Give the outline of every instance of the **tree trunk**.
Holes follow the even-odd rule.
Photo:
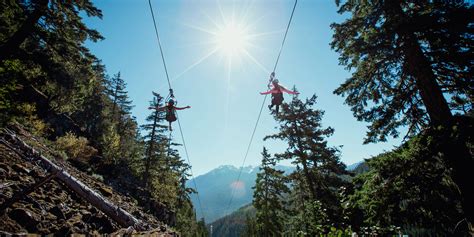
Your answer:
[[[2,61],[10,56],[18,50],[20,46],[25,40],[33,31],[35,26],[41,17],[45,15],[48,7],[49,0],[33,0],[32,2],[36,5],[33,11],[27,18],[17,31],[13,35],[7,39],[7,41],[0,46],[0,61]]]
[[[317,197],[317,193],[315,188],[315,184],[313,179],[311,176],[307,163],[307,158],[299,135],[296,135],[296,139],[298,148],[298,152],[300,156],[302,163],[303,168],[303,172],[310,190],[313,199],[314,201]],[[293,123],[295,131],[296,134],[298,134],[298,127],[295,120],[294,119]]]
[[[126,228],[132,226],[137,230],[144,230],[142,223],[137,219],[126,211],[110,202],[83,183],[43,156],[33,148],[28,145],[14,134],[4,132],[3,136],[7,138],[6,140],[19,147],[22,151],[26,151],[34,160],[39,162],[41,166],[53,173],[57,173],[56,177],[66,186],[95,207],[122,226]]]
[[[423,53],[420,45],[415,37],[417,37],[412,33],[406,33],[406,32],[399,35],[403,34],[404,42],[405,43],[404,48],[406,59],[406,67],[410,75],[412,75],[415,79],[416,86],[419,91],[422,100],[427,110],[428,116],[429,114],[431,124],[436,127],[436,126],[450,124],[453,118],[451,111],[433,72],[430,64]]]
[[[440,139],[447,141],[446,145],[440,148],[447,159],[448,163],[453,169],[453,180],[458,186],[461,193],[463,210],[469,223],[474,223],[474,205],[473,207],[474,194],[471,181],[474,180],[473,174],[471,170],[474,166],[472,157],[466,144],[466,140],[453,139],[450,132],[455,124],[454,118],[451,113],[448,103],[444,97],[439,85],[428,61],[423,54],[420,44],[417,41],[414,34],[405,37],[406,49],[406,55],[409,73],[414,76],[416,84],[431,121],[431,126],[436,129],[440,126],[447,132]]]
[[[404,55],[406,58],[406,69],[410,75],[414,77],[416,85],[431,121],[431,126],[436,129],[441,125],[445,132],[439,139],[446,141],[440,149],[445,156],[448,164],[453,170],[452,178],[459,188],[461,196],[462,207],[466,218],[470,224],[474,224],[474,192],[472,192],[472,180],[474,180],[473,174],[471,170],[474,166],[474,160],[466,144],[467,140],[454,138],[452,134],[455,123],[453,115],[436,79],[430,63],[424,54],[418,41],[414,33],[400,27],[395,30],[403,42]],[[399,24],[396,22],[408,18],[402,9],[398,0],[386,0],[385,7],[387,21],[391,20],[393,25]]]
[[[153,126],[152,128],[151,137],[149,143],[146,159],[145,164],[145,171],[143,175],[143,179],[144,183],[146,189],[148,189],[149,183],[148,179],[149,175],[149,171],[151,163],[151,157],[152,155],[155,142],[155,136],[157,123],[158,117],[158,112],[156,112],[154,118]],[[157,105],[159,103],[159,99],[158,101]]]
[[[457,185],[460,191],[463,210],[466,218],[470,224],[474,223],[474,192],[472,192],[472,180],[474,180],[472,169],[474,166],[473,158],[466,144],[467,141],[462,139],[456,139],[451,133],[455,123],[447,102],[444,97],[429,64],[422,53],[419,43],[411,37],[407,39],[407,48],[409,48],[407,55],[407,60],[410,65],[409,70],[415,78],[417,87],[419,89],[422,100],[426,108],[431,120],[431,126],[436,129],[440,124],[445,132],[439,139],[446,141],[444,146],[440,147],[442,152],[445,156],[449,165],[453,170],[452,176],[453,180]]]

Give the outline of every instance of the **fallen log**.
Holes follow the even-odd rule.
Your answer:
[[[136,230],[141,231],[145,230],[143,223],[126,211],[109,201],[80,181],[42,155],[37,151],[12,132],[4,130],[2,134],[8,142],[17,146],[24,152],[26,151],[28,154],[27,156],[38,162],[44,168],[53,173],[57,172],[56,177],[61,182],[70,189],[72,190],[89,203],[101,211],[124,228],[132,227]],[[17,149],[13,150],[18,153]],[[20,156],[24,156],[22,153]]]

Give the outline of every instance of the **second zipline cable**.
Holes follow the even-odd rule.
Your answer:
[[[252,144],[253,142],[254,136],[259,123],[264,106],[268,95],[267,93],[264,98],[260,109],[258,115],[254,128],[252,132],[251,136],[245,155],[241,166],[239,172],[236,182],[239,182],[241,177],[242,172],[247,158]],[[295,0],[291,15],[289,19],[283,39],[279,51],[274,67],[273,72],[275,72],[285,43],[286,41],[287,35],[292,21],[297,4],[298,0]],[[228,211],[234,198],[235,192],[233,188],[231,192],[231,197],[227,206],[225,210],[225,215],[228,215]]]

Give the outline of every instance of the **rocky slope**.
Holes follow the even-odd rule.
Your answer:
[[[127,229],[115,222],[100,211],[85,201],[58,181],[54,179],[47,182],[28,195],[22,197],[22,199],[14,203],[9,207],[0,211],[0,234],[17,233],[53,234],[63,236],[75,233],[88,234],[106,234],[113,233],[117,234],[136,233],[131,227]],[[146,231],[141,234],[150,234],[154,236],[178,236],[174,232],[155,217],[136,205],[137,201],[128,196],[123,195],[117,192],[111,187],[92,177],[76,169],[64,160],[56,159],[52,156],[52,151],[39,140],[22,131],[19,136],[69,173],[116,205],[130,213],[144,223]],[[26,156],[22,156],[22,151],[15,152],[11,144],[0,142],[0,205],[3,204],[15,194],[24,190],[48,175],[48,171],[31,161]]]

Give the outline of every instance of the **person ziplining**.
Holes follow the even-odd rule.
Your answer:
[[[270,110],[271,110],[273,106],[276,106],[275,112],[277,115],[279,111],[279,107],[283,102],[284,101],[283,92],[290,94],[295,95],[299,94],[299,92],[292,91],[280,85],[278,79],[275,78],[275,74],[273,71],[270,76],[270,82],[272,86],[271,90],[264,92],[259,93],[262,95],[272,94],[272,100],[270,105],[268,106]]]
[[[147,109],[155,109],[158,111],[165,111],[166,113],[165,118],[169,123],[169,130],[172,131],[173,131],[172,126],[172,122],[174,122],[177,120],[176,111],[177,110],[182,110],[186,109],[191,108],[190,106],[180,107],[175,106],[175,100],[172,98],[170,98],[167,104],[168,105],[166,105],[162,107],[150,107]]]
[[[160,40],[159,33],[152,5],[151,0],[147,0],[152,18],[153,24],[158,45],[165,73],[169,88],[170,93],[168,99],[168,104],[163,107],[150,108],[153,109],[162,110],[166,110],[166,114],[165,118],[169,123],[170,136],[168,145],[168,149],[170,149],[171,145],[172,122],[177,121],[182,140],[182,144],[185,152],[187,161],[189,165],[189,174],[191,175],[200,210],[204,219],[205,215],[202,206],[198,189],[194,176],[191,163],[189,157],[188,151],[185,140],[184,133],[177,115],[175,110],[181,110],[191,108],[190,106],[182,107],[176,107],[175,104],[177,104],[174,95],[170,79],[167,68],[162,46]],[[157,93],[152,93],[155,95]]]

